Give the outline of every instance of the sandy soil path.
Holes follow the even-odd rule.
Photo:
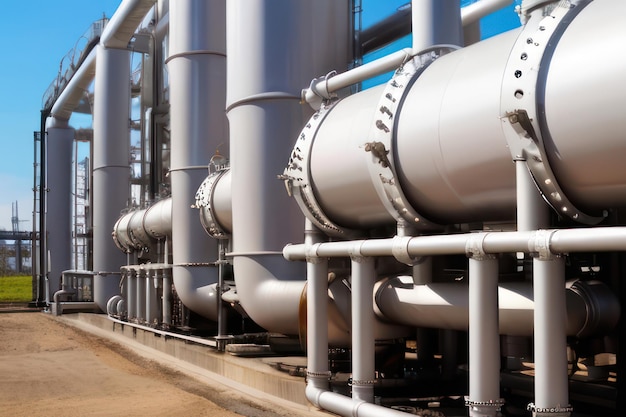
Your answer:
[[[141,357],[120,345],[86,333],[38,312],[0,313],[0,416],[195,416],[234,417],[242,415],[252,417],[294,417],[300,414],[287,410],[278,410],[272,405],[265,405],[251,402],[242,394],[207,386],[199,381]]]

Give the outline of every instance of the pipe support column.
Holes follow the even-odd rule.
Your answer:
[[[372,293],[376,276],[374,258],[351,255],[352,275],[352,377],[352,397],[354,401],[364,401],[370,403],[374,403],[375,365],[375,342],[373,330],[374,317]]]
[[[477,235],[470,238],[467,243],[467,254],[469,258],[469,365],[470,369],[469,382],[469,396],[465,399],[471,417],[496,417],[503,403],[500,397],[500,350],[499,327],[498,284],[498,262],[496,257],[485,253],[482,247],[484,235]]]
[[[168,326],[172,324],[171,317],[172,280],[171,275],[171,269],[164,269],[163,273],[162,296],[162,320],[164,324]]]
[[[535,404],[529,404],[529,409],[533,412],[533,416],[569,417],[572,409],[569,403],[567,355],[566,330],[567,315],[566,310],[566,293],[564,288],[565,274],[565,258],[559,255],[552,254],[549,249],[549,243],[553,232],[539,230],[534,245],[536,254],[533,260],[533,291],[535,304],[534,321]]]
[[[329,379],[331,375],[329,370],[328,355],[328,259],[317,257],[316,248],[322,237],[319,231],[316,230],[308,219],[306,223],[305,240],[308,240],[307,257],[307,344],[306,348],[307,356],[307,385],[312,387],[312,392],[318,393],[329,390]],[[317,395],[312,400],[315,406],[319,407],[319,399]]]

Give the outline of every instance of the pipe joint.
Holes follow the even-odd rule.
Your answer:
[[[301,101],[309,104],[314,110],[319,110],[323,102],[336,98],[337,96],[334,92],[329,89],[328,82],[329,79],[338,73],[334,70],[323,76],[318,78],[314,78],[311,82],[309,88],[302,90],[301,97]]]
[[[467,239],[465,252],[467,257],[478,261],[491,260],[496,259],[495,255],[486,253],[484,247],[484,241],[488,233],[474,233]]]
[[[350,258],[353,262],[359,263],[363,263],[364,262],[366,258],[362,253],[362,247],[364,243],[364,241],[355,241],[353,245],[351,245],[348,249],[348,254]]]
[[[307,245],[306,250],[305,248],[306,256],[306,262],[314,264],[318,264],[322,262],[322,257],[321,259],[318,255],[318,251],[320,244],[321,243],[316,243],[311,245]]]
[[[545,230],[537,230],[531,239],[528,243],[529,253],[534,257],[541,260],[553,260],[558,258],[562,255],[556,254],[551,251],[550,245],[553,234],[557,231],[553,230]]]
[[[410,255],[408,247],[412,237],[408,236],[394,236],[392,242],[392,254],[396,260],[407,265],[412,266],[420,262],[421,257],[415,257]]]

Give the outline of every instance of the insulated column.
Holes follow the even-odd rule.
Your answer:
[[[49,257],[46,294],[45,300],[49,302],[55,292],[60,289],[61,274],[63,270],[71,269],[71,222],[72,210],[71,206],[72,160],[72,147],[74,136],[74,129],[69,126],[67,120],[52,117],[47,119],[47,150],[48,160],[52,163],[48,165],[46,183],[47,193],[46,226],[47,250]],[[42,275],[47,272],[42,270]]]
[[[118,249],[111,237],[111,232],[122,210],[126,208],[129,197],[129,126],[130,104],[130,52],[126,50],[110,49],[97,45],[96,74],[94,91],[93,138],[93,269],[97,273],[94,277],[94,294],[97,305],[105,312],[108,299],[119,293],[119,271],[121,266],[125,264],[125,254]]]
[[[270,331],[286,334],[299,334],[298,315],[300,295],[304,286],[305,265],[286,261],[282,256],[282,249],[287,243],[302,241],[304,219],[296,204],[289,197],[282,182],[277,180],[289,156],[282,152],[292,146],[311,111],[300,104],[301,89],[314,78],[335,69],[342,71],[349,61],[349,1],[309,0],[229,0],[227,4],[228,36],[227,112],[230,124],[232,188],[233,253],[234,273],[241,304],[253,320]]]
[[[215,285],[217,281],[217,268],[213,263],[218,259],[217,242],[205,233],[198,219],[198,213],[191,206],[195,200],[195,193],[207,174],[207,168],[211,157],[219,147],[221,153],[228,155],[227,122],[224,110],[226,93],[225,20],[225,0],[178,0],[170,4],[170,23],[169,56],[166,61],[169,73],[170,89],[171,145],[172,227],[173,277],[174,286],[183,304],[195,312],[213,320],[217,320]]]

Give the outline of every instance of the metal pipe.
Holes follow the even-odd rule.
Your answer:
[[[337,91],[378,75],[397,69],[401,64],[414,55],[425,48],[437,44],[444,44],[463,45],[462,27],[473,24],[482,17],[511,3],[511,0],[483,0],[462,8],[457,0],[444,2],[433,0],[412,1],[412,8],[411,15],[412,25],[405,25],[407,33],[398,33],[398,36],[411,33],[410,26],[419,30],[413,30],[412,48],[406,48],[342,73],[329,75],[313,80],[308,88],[302,90],[301,96],[303,101],[318,109],[322,99],[328,99]],[[372,42],[373,31],[367,29],[362,32],[364,43]],[[432,16],[443,18],[433,31]],[[389,21],[397,26],[396,20]]]
[[[126,294],[128,317],[129,320],[133,320],[138,317],[137,311],[137,274],[135,269],[128,268],[130,269],[125,269],[127,294]]]
[[[321,234],[307,219],[305,229],[305,241],[309,248],[309,255],[307,259],[307,343],[306,349],[307,355],[307,392],[310,385],[313,392],[328,391],[330,374],[328,359],[328,310],[327,306],[328,300],[328,258],[318,258],[315,253],[315,245],[321,242],[323,238]],[[315,398],[308,398],[315,406],[319,406]]]
[[[622,119],[617,109],[624,107],[624,96],[611,86],[619,83],[619,72],[626,70],[626,57],[609,53],[626,37],[626,28],[613,20],[603,21],[606,15],[623,11],[624,3],[609,0],[589,3],[566,25],[561,26],[558,39],[550,43],[538,79],[510,92],[502,86],[504,81],[516,80],[514,68],[530,54],[511,52],[515,44],[524,49],[526,39],[519,30],[514,30],[442,56],[429,65],[407,88],[400,108],[395,113],[393,149],[386,148],[395,171],[394,183],[399,184],[410,205],[432,222],[442,224],[494,221],[514,222],[516,208],[515,169],[507,139],[510,135],[506,113],[515,109],[520,101],[515,95],[532,98],[543,111],[541,132],[549,136],[544,156],[529,159],[551,165],[555,178],[537,178],[538,183],[554,184],[557,179],[569,200],[589,212],[626,206],[626,176],[624,163]],[[383,123],[389,117],[380,111],[382,87],[377,94],[369,89],[337,102],[318,125],[308,157],[308,177],[320,210],[335,225],[358,230],[393,224],[394,218],[381,203],[370,176],[366,150],[369,130],[378,119]],[[602,48],[601,61],[593,67],[597,73],[590,77],[580,74],[575,84],[566,84],[568,69],[580,64],[578,50],[582,41],[588,49]],[[595,145],[590,148],[584,138],[594,135]],[[570,119],[572,105],[582,118]],[[602,27],[602,31],[588,33],[587,27]],[[510,96],[511,104],[501,105],[503,98]],[[466,105],[468,96],[475,98],[471,107]],[[599,89],[595,82],[596,78],[603,80]],[[339,185],[335,178],[343,178]]]
[[[351,259],[352,273],[352,279],[351,283],[352,295],[352,398],[357,401],[374,402],[375,364],[375,342],[373,328],[374,316],[372,291],[376,277],[376,272],[373,258],[356,255]]]
[[[145,322],[146,318],[146,278],[145,280],[147,274],[145,270],[139,269],[137,272],[135,283],[136,283],[136,318],[139,323]]]
[[[97,54],[96,49],[92,49],[76,71],[62,92],[58,97],[52,106],[50,113],[53,118],[69,120],[74,110],[78,105],[80,100],[84,98],[95,76],[96,66],[96,58]]]
[[[311,112],[299,104],[299,91],[302,85],[329,68],[345,68],[350,61],[349,2],[324,0],[315,1],[271,0],[249,1],[233,0],[227,2],[228,57],[226,82],[228,94],[226,107],[230,124],[233,240],[232,254],[234,273],[241,305],[254,321],[269,331],[294,335],[299,333],[299,299],[304,287],[305,269],[303,264],[286,262],[280,255],[282,247],[288,242],[302,239],[303,223],[300,211],[291,204],[282,184],[274,179],[281,170],[285,161],[280,153],[272,150],[287,148]]]
[[[224,105],[226,93],[224,80],[226,67],[225,4],[224,0],[185,0],[170,3],[170,31],[169,56],[166,61],[169,73],[170,90],[171,148],[171,163],[170,174],[172,189],[172,210],[173,282],[181,301],[193,311],[212,320],[217,320],[217,308],[216,285],[218,280],[217,269],[214,263],[217,258],[217,244],[198,227],[197,214],[191,206],[197,189],[205,178],[210,156],[221,145],[227,143],[227,122],[224,112]],[[212,133],[207,139],[207,131]],[[211,261],[207,262],[207,255]]]
[[[123,0],[114,14],[104,29],[100,38],[100,44],[106,48],[123,49],[127,49],[130,39],[148,12],[156,2],[156,0]]]
[[[558,409],[562,413],[570,412],[568,385],[568,374],[566,329],[565,325],[567,321],[566,298],[563,286],[565,274],[565,258],[561,256],[555,256],[544,250],[539,253],[533,260],[533,292],[535,300],[534,329],[535,396],[535,402],[531,406],[533,412],[540,410]]]
[[[172,310],[171,301],[172,295],[171,290],[172,288],[171,271],[170,269],[164,269],[163,274],[163,281],[162,288],[163,286],[162,300],[162,315],[163,313],[162,322],[168,326],[172,324],[171,315],[171,308]]]
[[[516,190],[517,212],[517,231],[531,231],[549,226],[549,208],[535,184],[524,160],[515,160],[516,174]]]
[[[127,205],[129,194],[129,179],[130,175],[129,160],[130,70],[130,55],[128,51],[106,49],[101,45],[97,45],[96,74],[94,93],[94,102],[93,173],[93,270],[100,273],[94,277],[94,300],[104,312],[107,302],[112,296],[119,293],[119,276],[110,273],[118,270],[125,262],[124,254],[118,251],[111,237],[111,231],[120,213]]]
[[[42,216],[47,216],[46,245],[49,258],[48,269],[48,286],[46,294],[52,294],[60,288],[62,272],[71,269],[72,265],[71,254],[71,226],[72,208],[71,204],[72,164],[74,129],[69,126],[67,120],[48,118],[47,129],[47,158],[55,164],[47,169],[46,193],[46,213],[41,213]],[[51,300],[47,296],[46,303]]]
[[[498,288],[498,260],[492,255],[487,255],[475,248],[481,244],[474,239],[469,239],[468,244],[469,268],[469,384],[469,395],[466,400],[471,417],[494,417],[498,414],[501,405],[499,379],[500,381],[500,350],[499,327]]]
[[[520,252],[531,253],[537,250],[536,241],[538,234],[542,236],[547,232],[543,230],[507,232],[481,232],[473,233],[406,237],[406,255],[413,257],[453,254],[465,254],[465,250],[468,239],[472,238],[476,235],[482,235],[480,249],[489,254],[510,253]],[[626,251],[626,227],[619,226],[597,227],[549,230],[548,249],[555,254],[562,254],[572,252],[589,252]],[[398,253],[393,250],[397,247],[397,238],[323,242],[317,249],[318,256],[331,257],[349,257],[353,252],[354,245],[358,243],[358,256],[393,256]],[[289,244],[283,248],[283,255],[288,261],[304,260],[306,256],[306,247],[302,244]]]
[[[415,0],[411,1],[412,13],[412,56],[425,49],[435,45],[441,45],[445,44],[463,46],[463,39],[460,0],[438,1],[440,0]]]

